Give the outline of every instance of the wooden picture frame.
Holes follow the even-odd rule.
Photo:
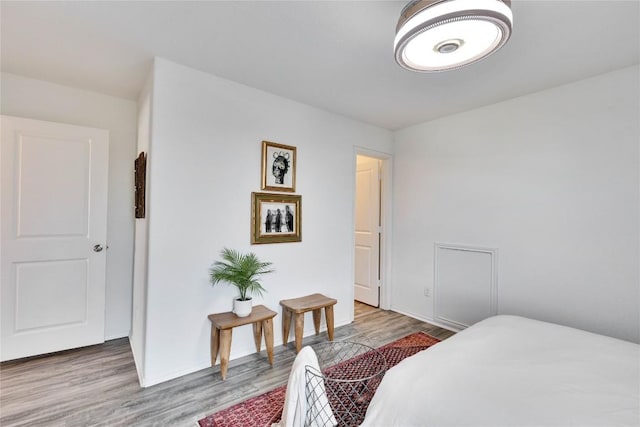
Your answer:
[[[134,162],[135,199],[135,218],[145,218],[146,210],[145,206],[146,204],[146,163],[147,158],[145,153],[141,152]]]
[[[294,195],[252,192],[251,244],[297,242],[301,242],[301,195]]]
[[[262,181],[261,190],[287,192],[295,192],[297,159],[296,158],[296,147],[276,143],[268,141],[262,141],[262,166],[261,171]]]

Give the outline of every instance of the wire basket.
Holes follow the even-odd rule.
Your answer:
[[[371,347],[354,342],[344,341],[327,343],[312,346],[316,353],[321,371],[307,365],[305,373],[305,388],[307,404],[307,411],[305,419],[305,426],[359,426],[364,419],[368,406],[387,369],[387,363],[382,353]]]

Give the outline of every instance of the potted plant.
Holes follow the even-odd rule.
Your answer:
[[[245,317],[252,313],[252,294],[262,295],[265,290],[262,286],[259,280],[259,276],[275,271],[269,268],[272,263],[268,262],[261,262],[254,253],[242,254],[232,249],[224,248],[221,252],[222,261],[215,261],[210,270],[210,280],[212,285],[222,282],[226,282],[238,288],[240,296],[234,300],[234,307],[233,312],[239,317]]]

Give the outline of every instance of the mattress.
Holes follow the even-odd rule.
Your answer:
[[[521,317],[501,315],[484,320],[440,343],[407,359],[388,371],[371,402],[363,426],[575,426],[640,426],[640,345],[571,328]]]

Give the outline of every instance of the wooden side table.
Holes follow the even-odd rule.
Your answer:
[[[269,363],[273,366],[273,349],[274,345],[273,326],[273,318],[278,314],[262,305],[258,305],[253,307],[252,313],[246,317],[238,317],[234,313],[230,312],[211,314],[207,316],[211,322],[211,367],[215,366],[217,359],[218,353],[220,353],[221,374],[223,380],[226,379],[232,338],[232,331],[234,327],[250,324],[253,324],[253,331],[256,351],[260,353],[262,337],[263,333],[265,341]]]
[[[327,332],[330,341],[333,341],[334,323],[334,317],[333,306],[337,303],[337,299],[329,298],[321,294],[313,294],[308,296],[280,301],[283,312],[283,321],[282,325],[283,333],[283,346],[287,345],[289,334],[292,315],[295,316],[295,336],[296,352],[299,352],[302,346],[302,342],[304,326],[304,313],[312,310],[316,335],[318,335],[320,326],[321,316],[321,311],[324,307],[327,326]]]

